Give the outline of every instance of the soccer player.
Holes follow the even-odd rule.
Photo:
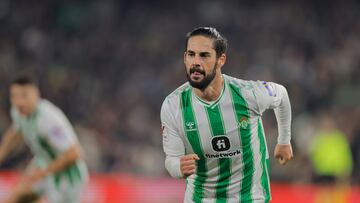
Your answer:
[[[271,201],[269,182],[269,157],[261,117],[262,113],[267,109],[274,109],[279,129],[278,143],[275,148],[275,156],[283,166],[293,157],[290,139],[291,107],[286,89],[282,86],[273,82],[251,81],[246,81],[222,74],[221,70],[226,61],[227,42],[215,28],[209,27],[200,27],[187,34],[184,56],[185,69],[188,81],[165,98],[161,110],[161,116],[163,139],[163,147],[166,155],[165,166],[171,176],[178,178],[186,178],[186,190],[184,202],[217,202],[245,202],[262,203]]]
[[[27,144],[34,155],[33,159],[18,183],[5,202],[7,203],[30,202],[38,200],[42,197],[46,197],[49,203],[76,203],[80,202],[80,193],[88,178],[87,168],[81,156],[81,148],[79,144],[75,133],[69,121],[61,110],[45,99],[41,99],[38,86],[36,81],[33,77],[24,75],[14,80],[10,86],[11,114],[13,123],[5,133],[0,146],[0,164],[14,148],[23,141]]]

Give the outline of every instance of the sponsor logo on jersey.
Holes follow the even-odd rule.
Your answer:
[[[215,136],[217,137],[213,137],[211,143],[212,141],[212,146],[214,151],[219,152],[214,154],[209,153],[205,153],[205,157],[208,158],[217,158],[215,159],[222,158],[229,158],[240,155],[241,153],[242,152],[238,149],[233,150],[235,151],[227,151],[231,148],[231,144],[229,138],[225,136]]]
[[[239,149],[237,149],[234,151],[224,153],[212,154],[210,154],[206,153],[205,156],[207,158],[217,158],[215,159],[222,158],[229,158],[233,157],[238,156],[242,153],[241,152]]]
[[[229,139],[225,136],[217,136],[213,138],[212,139],[212,146],[214,150],[218,152],[221,151],[226,151],[230,149],[230,143]]]
[[[196,122],[189,121],[188,120],[185,124],[186,131],[192,131],[197,130],[195,123]]]

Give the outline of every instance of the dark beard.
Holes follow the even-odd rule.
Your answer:
[[[206,73],[197,66],[191,68],[189,73],[186,74],[187,78],[187,79],[192,87],[202,90],[206,89],[206,88],[213,80],[215,78],[216,72],[217,67],[216,64],[215,64],[213,69],[210,74],[207,75]],[[196,81],[191,80],[191,79],[190,75],[195,72],[196,71],[204,75],[204,79],[203,80],[198,82]]]

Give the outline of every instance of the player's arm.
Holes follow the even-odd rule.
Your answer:
[[[62,171],[73,164],[78,160],[81,159],[81,150],[79,145],[75,144],[71,146],[68,149],[62,153],[52,162],[44,169],[45,175],[44,173],[45,177],[47,175],[56,173]]]
[[[287,91],[285,87],[280,85],[278,85],[279,90],[278,90],[280,95],[281,93],[281,98],[279,106],[274,109],[275,115],[277,120],[278,128],[278,143],[275,148],[274,153],[275,158],[278,159],[279,163],[283,165],[285,165],[288,161],[292,159],[293,157],[292,147],[290,142],[291,138],[291,106]]]
[[[22,135],[13,128],[15,127],[11,127],[7,129],[8,130],[4,133],[0,146],[0,164],[2,163],[9,153],[10,152],[15,148],[20,145],[23,141]]]
[[[49,164],[48,164],[46,168],[33,168],[35,169],[29,171],[26,175],[26,180],[24,181],[28,181],[31,183],[42,179],[49,175],[57,173],[62,171],[73,164],[78,160],[81,159],[81,151],[80,146],[74,144],[62,153],[58,155],[56,159]]]
[[[30,171],[29,178],[33,181],[41,179],[51,174],[54,174],[62,171],[76,162],[77,160],[82,159],[82,150],[80,145],[77,140],[74,132],[67,120],[63,119],[59,116],[53,115],[46,115],[49,117],[43,116],[39,122],[39,133],[43,138],[56,153],[56,158],[44,168],[40,169],[40,168]]]
[[[172,114],[172,112],[170,106],[169,101],[165,100],[161,109],[162,134],[163,144],[163,148],[166,155],[165,162],[165,166],[167,170],[172,177],[179,178],[184,178],[196,172],[196,161],[200,158],[195,154],[189,154],[185,155],[185,147],[183,141],[180,137],[176,126],[176,122]]]
[[[278,142],[275,148],[274,155],[278,160],[280,164],[284,165],[293,158],[293,154],[291,144],[290,142],[291,138],[291,106],[287,91],[285,87],[281,85],[275,83],[267,82],[258,82],[257,89],[258,87],[258,97],[259,109],[260,113],[267,109],[274,109],[275,115],[277,121],[278,127]]]

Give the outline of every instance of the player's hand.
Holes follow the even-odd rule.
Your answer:
[[[34,168],[27,172],[26,173],[24,176],[24,182],[26,182],[33,183],[43,179],[47,174],[45,170],[45,169],[38,168]]]
[[[185,178],[195,173],[196,171],[196,161],[201,159],[195,154],[187,154],[189,155],[182,156],[180,159],[180,166],[181,172],[184,178]]]
[[[293,158],[293,155],[292,148],[291,144],[277,144],[274,151],[274,155],[277,160],[278,160],[281,165],[285,165],[287,162]]]

